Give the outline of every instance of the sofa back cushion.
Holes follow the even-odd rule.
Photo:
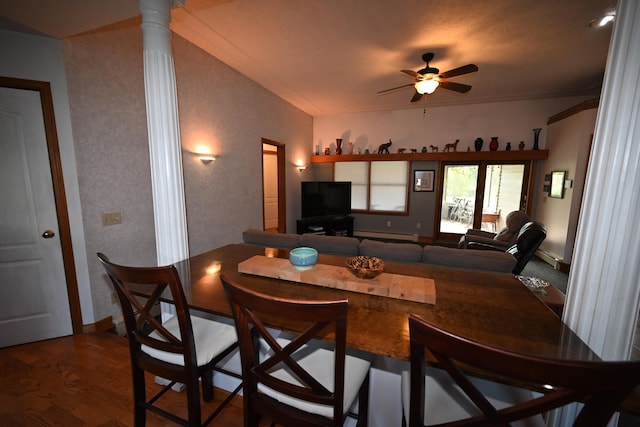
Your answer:
[[[436,246],[425,246],[423,254],[422,262],[426,264],[437,265],[450,268],[460,268],[465,269],[498,272],[511,273],[516,264],[516,259],[511,255],[504,252],[497,251],[466,249],[451,248]]]
[[[420,262],[424,251],[420,245],[412,243],[390,243],[372,240],[368,239],[364,239],[360,244],[360,255],[371,256],[377,257],[387,261],[412,262]]]
[[[355,256],[359,254],[358,249],[360,241],[354,237],[332,236],[309,234],[304,234],[300,236],[299,242],[299,246],[305,246],[314,248],[320,253],[332,255]]]
[[[299,240],[300,236],[296,234],[289,234],[268,232],[256,229],[249,229],[243,232],[243,241],[247,243],[277,248],[290,249],[299,246]]]

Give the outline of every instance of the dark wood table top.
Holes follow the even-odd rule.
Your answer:
[[[231,313],[219,277],[221,272],[247,288],[281,297],[299,299],[348,299],[349,303],[347,343],[350,347],[402,360],[408,360],[409,348],[408,315],[412,313],[455,333],[486,343],[522,353],[552,358],[599,360],[592,350],[542,302],[519,281],[509,274],[475,272],[432,267],[418,264],[386,263],[385,271],[396,274],[429,277],[436,281],[436,304],[432,305],[394,299],[244,274],[237,271],[238,263],[256,255],[287,258],[289,251],[246,244],[235,244],[222,247],[190,258],[175,265],[182,277],[186,296],[191,307],[209,313],[230,317]],[[320,254],[319,263],[343,266],[346,258]],[[272,327],[284,330],[296,330],[295,326],[275,318]]]

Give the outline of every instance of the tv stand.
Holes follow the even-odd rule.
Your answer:
[[[353,229],[354,217],[347,215],[325,215],[327,216],[310,217],[297,220],[297,234],[303,234],[308,233],[338,236],[353,236]]]

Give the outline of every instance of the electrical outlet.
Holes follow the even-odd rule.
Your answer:
[[[121,214],[120,212],[115,212],[111,213],[103,213],[102,216],[102,225],[105,226],[120,224],[122,223],[122,219]]]
[[[391,227],[391,221],[387,221],[386,223],[386,227]]]
[[[421,229],[421,223],[419,222],[417,223],[416,224],[416,229]]]

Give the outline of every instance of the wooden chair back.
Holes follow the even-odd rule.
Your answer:
[[[239,378],[240,376],[215,366],[237,347],[237,341],[230,344],[220,342],[220,351],[209,360],[198,365],[196,343],[194,339],[193,324],[178,272],[174,266],[148,267],[132,267],[117,265],[111,262],[104,254],[98,253],[98,257],[112,282],[121,304],[129,344],[133,381],[135,409],[135,426],[144,426],[146,421],[146,411],[150,410],[181,425],[196,426],[207,425],[228,404],[239,388],[230,394],[203,423],[201,419],[201,406],[199,390],[199,379],[202,379],[202,392],[204,401],[211,402],[213,398],[213,370],[220,371]],[[187,419],[172,413],[153,403],[177,383],[182,384],[186,387],[187,409]],[[146,396],[145,371],[163,379],[169,380],[167,385],[148,400]],[[159,303],[162,296],[168,297],[168,291],[176,311],[175,318],[163,324],[160,317]],[[216,328],[215,322],[203,319],[209,328]],[[171,323],[173,332],[164,326]],[[178,321],[176,330],[174,319]]]
[[[483,414],[471,418],[440,425],[445,426],[505,426],[514,421],[528,418],[574,402],[580,402],[584,404],[573,423],[573,427],[592,427],[605,426],[626,396],[640,383],[640,362],[580,361],[561,359],[548,359],[522,355],[486,345],[445,331],[411,314],[409,321],[411,356],[410,414],[408,423],[410,427],[423,427],[425,394],[424,380],[425,376],[425,347],[437,361],[437,366],[445,370]],[[487,400],[469,380],[463,366],[491,374],[512,383],[536,385],[544,394],[531,400],[498,410]]]
[[[141,350],[142,345],[162,351],[183,355],[185,370],[193,370],[197,365],[194,339],[188,307],[177,271],[174,266],[148,267],[131,267],[112,264],[104,254],[99,253],[98,257],[110,278],[120,301],[125,323],[126,332],[129,340],[133,359],[148,358]],[[177,317],[180,328],[180,337],[176,336],[164,327],[158,315],[160,299],[167,288],[174,303]],[[163,364],[159,361],[148,359],[145,364],[155,367],[156,371],[165,371]],[[152,332],[156,332],[166,340],[153,337]],[[140,292],[150,296],[140,297]]]
[[[343,401],[345,368],[347,300],[329,301],[310,301],[281,299],[246,289],[222,275],[221,279],[235,319],[242,363],[245,426],[257,426],[261,417],[266,416],[278,424],[288,426],[342,426],[344,418]],[[324,386],[306,370],[291,356],[295,352],[315,338],[323,335],[331,342],[335,355],[333,392]],[[316,414],[311,414],[281,403],[258,390],[259,385],[267,387],[279,393],[309,402],[333,407],[333,419],[329,420]],[[297,322],[303,331],[282,348],[269,331],[266,324],[286,317],[288,322]],[[274,370],[285,365],[296,377],[301,385],[296,385],[271,375]],[[260,351],[260,342],[267,344],[269,352]]]

